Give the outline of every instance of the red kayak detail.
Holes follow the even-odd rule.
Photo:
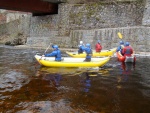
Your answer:
[[[121,62],[135,62],[136,61],[136,57],[134,56],[128,57],[124,57],[120,52],[116,52],[118,60]]]

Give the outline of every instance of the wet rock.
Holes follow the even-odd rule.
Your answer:
[[[26,42],[26,40],[21,38],[15,38],[14,40],[6,42],[5,45],[15,46],[18,45],[24,45]]]
[[[12,37],[14,38],[5,42],[5,45],[15,46],[16,45],[24,45],[26,43],[27,39],[27,37],[21,33],[19,33],[14,37]]]
[[[10,45],[11,43],[12,42],[8,41],[4,44],[6,45]]]

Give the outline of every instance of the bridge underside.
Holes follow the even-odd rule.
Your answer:
[[[55,2],[54,4],[54,2],[39,0],[0,0],[0,9],[12,10],[25,12],[29,12],[36,16],[37,14],[37,16],[40,15],[57,14],[58,12],[58,3],[60,2]]]

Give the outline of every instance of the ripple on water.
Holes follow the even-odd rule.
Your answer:
[[[19,113],[25,113],[29,112],[34,113],[60,112],[67,113],[71,112],[74,113],[112,113],[110,112],[119,113],[149,113],[150,109],[149,105],[150,101],[150,86],[149,88],[150,81],[150,77],[149,75],[150,71],[149,67],[150,67],[149,59],[143,58],[138,57],[136,65],[130,69],[130,67],[122,65],[121,63],[117,61],[117,58],[113,58],[103,67],[99,69],[67,68],[50,68],[40,67],[33,58],[35,52],[30,50],[24,49],[16,50],[18,49],[8,48],[0,48],[1,57],[0,62],[0,111],[4,112]]]
[[[28,83],[30,82],[28,81],[30,81],[28,77],[23,75],[21,72],[11,71],[7,73],[0,76],[0,92],[3,92],[10,91],[10,92],[21,88],[22,86]]]
[[[15,113],[23,113],[32,112],[30,113],[34,112],[47,113],[56,113],[54,112],[59,113],[71,113],[82,112],[86,112],[85,110],[81,109],[75,110],[77,109],[72,108],[70,105],[71,103],[69,101],[62,99],[59,100],[54,102],[52,101],[45,101],[29,102],[22,102],[15,106],[15,108],[19,108],[24,109],[17,112]]]

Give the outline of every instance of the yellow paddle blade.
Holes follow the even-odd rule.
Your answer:
[[[97,74],[89,74],[89,76],[97,76]]]
[[[118,36],[121,40],[123,38],[122,34],[119,32],[118,31]]]

